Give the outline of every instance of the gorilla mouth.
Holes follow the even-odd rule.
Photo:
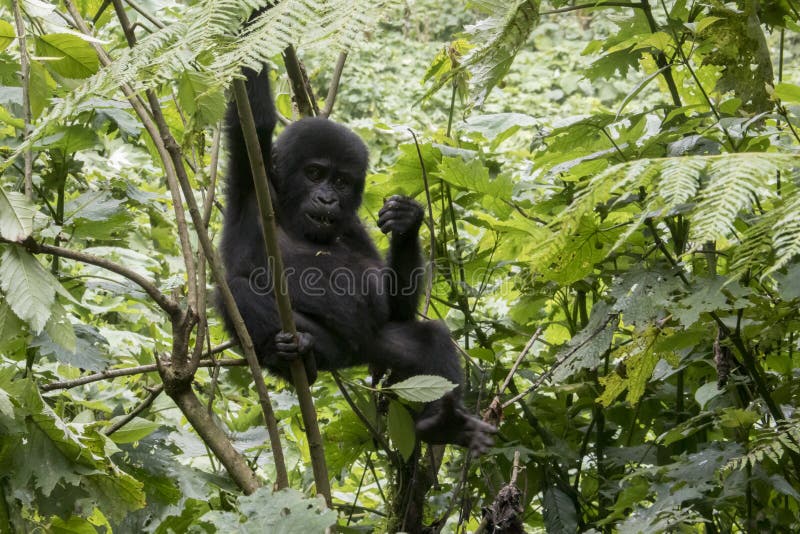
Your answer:
[[[310,220],[316,224],[320,226],[330,226],[334,224],[334,219],[327,215],[323,214],[318,214],[306,213],[306,217]]]

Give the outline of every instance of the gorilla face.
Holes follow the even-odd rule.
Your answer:
[[[279,206],[280,225],[291,235],[320,243],[331,242],[357,219],[356,212],[361,202],[367,165],[367,152],[365,146],[358,136],[346,128],[325,119],[309,118],[293,123],[277,138],[272,155],[274,169],[273,173]]]

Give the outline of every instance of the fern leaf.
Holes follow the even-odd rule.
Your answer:
[[[666,210],[671,209],[687,202],[694,197],[699,189],[701,174],[706,169],[707,161],[701,157],[679,157],[665,159],[660,167],[660,180],[657,194],[664,200]]]
[[[712,241],[728,237],[736,219],[743,210],[749,210],[756,198],[771,195],[770,190],[763,186],[774,178],[779,168],[771,159],[768,154],[730,154],[713,160],[709,168],[709,184],[702,192],[693,218],[692,233],[693,239],[699,242]]]

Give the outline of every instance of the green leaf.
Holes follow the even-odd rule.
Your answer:
[[[547,486],[544,492],[543,500],[544,512],[544,519],[547,532],[558,533],[570,533],[578,531],[578,522],[574,504],[568,495],[554,484]]]
[[[110,437],[114,442],[119,444],[126,443],[131,443],[140,440],[160,428],[160,424],[140,417],[136,417],[112,434]],[[118,416],[108,422],[112,424],[127,416]]]
[[[71,516],[68,520],[64,520],[58,517],[54,518],[49,531],[54,534],[97,534],[97,529],[87,520],[77,516]]]
[[[413,419],[405,407],[398,402],[391,400],[388,411],[388,430],[389,436],[394,444],[405,460],[408,460],[413,452],[416,442],[415,425]]]
[[[702,409],[706,409],[708,402],[713,399],[724,393],[724,389],[719,389],[717,382],[709,382],[696,389],[694,394],[695,400]]]
[[[0,413],[10,418],[14,418],[14,407],[12,402],[8,393],[2,389],[0,389]]]
[[[320,497],[308,498],[299,491],[287,488],[274,493],[267,485],[252,494],[238,498],[238,512],[211,511],[203,515],[199,521],[213,525],[217,532],[234,532],[240,534],[258,534],[262,533],[279,534],[304,534],[324,532],[336,523],[337,513],[326,508],[324,500]]]
[[[467,161],[460,157],[443,157],[439,167],[439,177],[452,185],[464,190],[479,193],[485,196],[485,200],[491,209],[505,218],[513,209],[506,203],[512,199],[513,183],[508,175],[500,175],[490,179],[489,171],[483,164],[479,158],[473,158]]]
[[[44,138],[37,143],[37,147],[45,148],[49,149],[58,148],[69,154],[96,147],[99,143],[97,133],[80,125],[71,125],[57,128],[55,133]]]
[[[68,352],[75,353],[77,346],[77,338],[72,324],[66,311],[61,304],[56,301],[52,308],[52,314],[45,327],[45,331],[48,337],[62,348]],[[86,369],[91,367],[82,367]]]
[[[107,355],[108,341],[99,332],[96,327],[82,324],[73,325],[68,323],[71,332],[55,332],[55,335],[67,336],[71,333],[74,341],[66,337],[55,338],[48,324],[45,331],[30,342],[30,346],[37,348],[43,356],[51,356],[61,363],[75,367],[93,371],[103,371],[108,365]],[[54,319],[60,305],[56,302],[54,309]]]
[[[57,33],[36,37],[36,51],[37,55],[53,59],[46,64],[56,73],[67,78],[86,78],[96,73],[99,66],[98,58],[96,52],[88,42],[75,35],[63,33]]]
[[[18,247],[8,247],[0,259],[0,287],[3,291],[9,305],[16,315],[28,323],[33,331],[38,334],[43,329],[51,315],[51,308],[53,304],[58,281],[30,254]]]
[[[782,82],[775,85],[774,90],[776,96],[785,102],[789,102],[796,103],[800,102],[800,86],[786,82]]]
[[[3,20],[0,20],[0,51],[5,50],[9,45],[15,39],[16,35],[13,26],[9,23]]]
[[[179,84],[178,97],[183,109],[191,115],[200,127],[216,124],[222,117],[225,111],[225,97],[218,84],[207,74],[195,71],[185,71],[181,77]]]
[[[454,389],[458,386],[443,377],[435,375],[417,375],[392,385],[386,389],[390,390],[398,394],[403,399],[414,402],[431,402],[441,398],[447,393]]]
[[[0,186],[0,236],[11,241],[22,241],[30,235],[33,229],[33,221],[38,209],[23,194],[16,192],[7,192]]]

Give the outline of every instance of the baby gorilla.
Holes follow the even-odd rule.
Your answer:
[[[383,261],[357,214],[364,188],[368,157],[363,141],[349,129],[325,119],[311,118],[300,120],[287,127],[270,148],[276,117],[266,72],[259,74],[247,72],[247,87],[265,161],[269,167],[279,234],[278,239],[285,266],[285,276],[298,332],[298,337],[282,332],[261,233],[260,218],[244,141],[235,108],[228,110],[227,127],[230,162],[227,175],[227,202],[221,250],[227,271],[227,280],[254,343],[261,364],[274,374],[289,379],[289,362],[297,357],[303,360],[310,382],[315,380],[318,370],[332,370],[365,364],[382,371],[389,370],[392,383],[420,374],[443,376],[459,386],[442,399],[427,404],[415,420],[419,438],[430,443],[451,443],[468,447],[477,454],[491,447],[494,428],[467,412],[461,400],[463,378],[459,358],[445,326],[439,322],[415,320],[423,275],[418,232],[423,219],[423,208],[410,197],[392,196],[379,212],[378,227],[391,236],[387,261]],[[220,306],[229,332],[234,333],[230,319]]]

